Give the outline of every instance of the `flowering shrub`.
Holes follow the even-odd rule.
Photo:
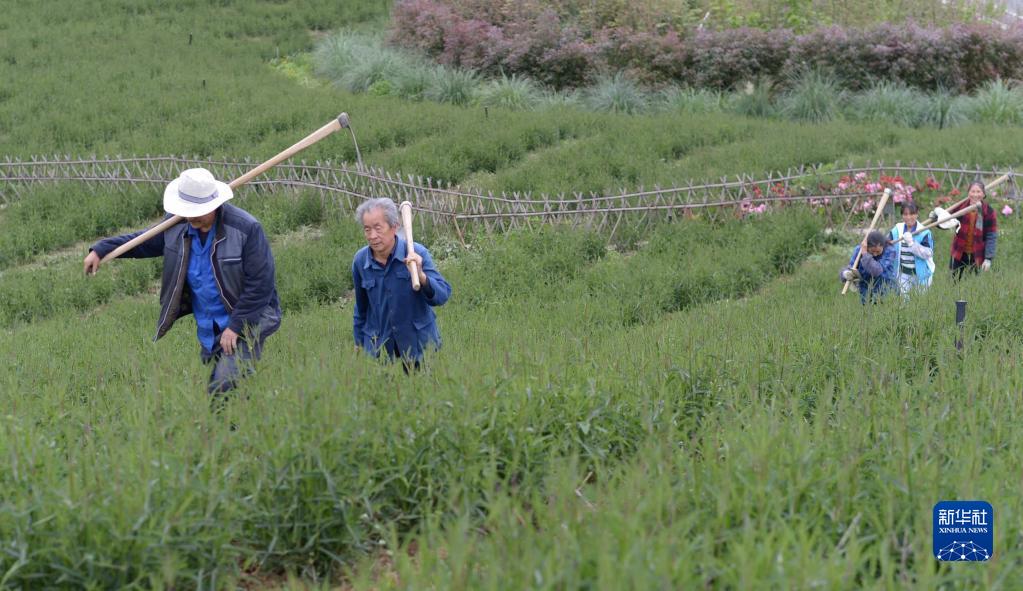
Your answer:
[[[843,175],[835,182],[802,182],[793,179],[789,184],[775,182],[763,189],[759,186],[751,187],[752,196],[742,200],[738,211],[741,216],[765,212],[769,207],[783,207],[792,201],[769,201],[773,197],[806,197],[805,203],[815,208],[838,206],[857,212],[870,212],[878,205],[877,196],[886,189],[892,189],[891,197],[887,207],[897,208],[900,203],[915,202],[922,212],[932,206],[950,202],[961,194],[957,188],[945,193],[937,180],[931,177],[918,184],[910,183],[901,176],[881,175],[875,178],[863,171],[850,175]],[[989,192],[989,197],[994,197],[993,192]]]
[[[761,203],[757,205],[754,205],[751,198],[745,198],[740,204],[740,211],[742,215],[761,214],[765,213],[768,207],[766,203]]]
[[[887,189],[891,189],[891,203],[896,204],[919,201],[915,196],[918,192],[935,191],[940,190],[940,185],[934,178],[929,178],[919,187],[905,181],[904,177],[896,176],[881,175],[875,180],[871,179],[866,172],[859,172],[852,176],[842,176],[832,189],[836,195],[866,194],[878,194]],[[867,211],[875,205],[873,199],[869,198],[853,209]],[[820,187],[826,190],[827,186]]]
[[[994,79],[1023,79],[1023,28],[1007,28],[977,23],[940,28],[885,23],[865,29],[830,27],[798,36],[790,30],[732,29],[720,31],[688,31],[666,22],[656,27],[641,27],[627,20],[587,19],[536,0],[516,2],[491,2],[480,0],[398,0],[392,12],[391,43],[421,51],[442,64],[478,70],[487,74],[525,75],[559,88],[575,87],[596,79],[600,72],[625,71],[636,80],[652,85],[679,83],[701,88],[730,89],[760,78],[790,81],[809,68],[832,72],[844,89],[868,89],[881,80],[900,81],[907,86],[932,90],[941,88],[956,93],[969,92]]]

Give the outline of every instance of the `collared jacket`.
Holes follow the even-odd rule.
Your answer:
[[[229,328],[243,337],[254,337],[261,341],[276,331],[280,326],[281,312],[275,281],[275,265],[269,243],[259,222],[247,212],[228,203],[218,209],[214,241],[210,254],[213,273],[223,302],[230,316]],[[187,223],[180,223],[130,250],[121,256],[132,258],[164,257],[160,297],[161,311],[154,341],[164,336],[178,318],[191,314],[191,295],[186,283],[191,244]],[[90,248],[102,257],[145,231],[100,240]]]
[[[875,301],[879,297],[896,288],[899,263],[898,253],[895,247],[891,245],[886,245],[881,255],[875,258],[865,251],[856,268],[862,276],[858,286],[862,303],[869,301]],[[846,269],[850,269],[855,261],[861,245],[857,245],[854,249]]]
[[[374,260],[370,248],[366,245],[356,253],[352,266],[355,297],[355,307],[353,317],[353,335],[356,344],[374,356],[379,355],[380,349],[393,345],[403,357],[419,360],[428,344],[440,348],[441,340],[433,307],[443,305],[450,297],[451,287],[436,268],[428,250],[419,243],[414,243],[414,250],[423,258],[423,271],[428,280],[428,285],[422,285],[419,292],[412,290],[410,273],[404,262],[406,255],[406,243],[400,236],[396,236],[396,245],[386,265],[382,266]]]

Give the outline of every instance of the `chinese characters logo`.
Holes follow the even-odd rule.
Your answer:
[[[938,561],[988,561],[993,553],[993,509],[989,503],[982,501],[941,501],[933,507],[933,551]]]

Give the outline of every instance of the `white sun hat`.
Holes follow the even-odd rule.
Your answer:
[[[211,172],[203,168],[193,168],[184,170],[177,179],[168,184],[164,193],[164,208],[167,213],[187,218],[199,217],[208,214],[233,197],[233,192],[229,185],[215,180]]]

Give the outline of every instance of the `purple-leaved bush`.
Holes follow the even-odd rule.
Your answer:
[[[941,88],[958,93],[969,92],[993,79],[1023,79],[1023,27],[1005,29],[985,24],[956,25],[944,28],[883,24],[864,29],[830,27],[799,36],[787,30],[735,29],[716,31],[677,31],[667,27],[641,31],[622,26],[585,32],[537,0],[498,2],[487,0],[398,0],[392,14],[391,43],[421,52],[442,64],[476,70],[486,74],[524,75],[559,89],[586,85],[603,73],[624,71],[633,79],[653,87],[678,83],[724,91],[761,77],[784,83],[813,67],[833,73],[844,88],[860,91],[886,79],[926,90]]]

